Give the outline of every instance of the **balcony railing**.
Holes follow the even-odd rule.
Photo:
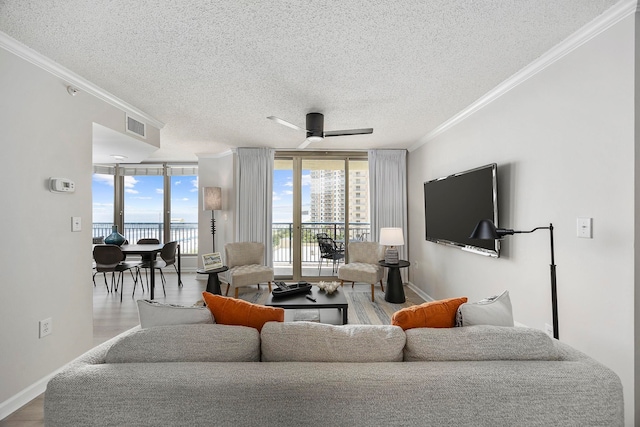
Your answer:
[[[370,236],[370,223],[349,223],[349,237],[345,240],[345,223],[303,223],[301,227],[302,236],[302,262],[318,263],[320,257],[319,248],[316,237],[317,233],[325,233],[334,240],[341,241],[368,241]],[[273,259],[274,263],[293,264],[293,223],[272,223]],[[197,255],[198,251],[198,223],[172,223],[170,229],[170,241],[178,241],[181,248],[181,254]],[[124,231],[119,230],[129,242],[134,243],[143,238],[155,238],[163,243],[163,223],[125,223]],[[93,237],[105,237],[112,233],[112,223],[93,223]]]
[[[343,242],[348,241],[368,241],[370,234],[370,223],[349,223],[349,237],[345,239],[345,223],[303,223],[301,226],[302,253],[301,254],[301,262],[319,263],[320,257],[319,246],[316,237],[317,233],[325,233],[334,240]],[[273,263],[292,264],[293,260],[293,223],[273,223],[272,228],[273,250]]]
[[[180,245],[180,250],[181,254],[194,255],[198,253],[198,223],[171,223],[170,230],[170,237],[169,241],[177,241]],[[119,230],[131,244],[142,238],[154,238],[163,243],[163,223],[124,223],[124,231]],[[105,237],[112,233],[112,223],[93,223],[93,237]]]

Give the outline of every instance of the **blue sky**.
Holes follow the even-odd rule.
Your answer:
[[[125,176],[125,222],[157,223],[162,221],[163,199],[163,176]],[[181,220],[183,222],[197,223],[198,211],[198,185],[197,176],[171,176],[171,217],[173,221]],[[107,175],[93,174],[93,222],[113,222],[113,176]]]
[[[273,189],[273,217],[272,222],[277,223],[286,223],[293,222],[293,170],[274,170]],[[302,170],[302,198],[303,222],[309,219],[308,215],[303,214],[309,211],[310,201],[310,170]]]
[[[125,176],[125,222],[131,222],[156,223],[161,221],[163,205],[163,176]],[[198,185],[197,176],[171,176],[172,219],[197,223],[198,209]],[[293,170],[275,170],[273,184],[273,222],[292,222],[293,216]],[[113,223],[113,176],[109,175],[93,174],[93,222],[100,223]],[[303,170],[302,178],[303,221],[308,221],[309,217],[303,213],[308,212],[310,204],[310,170]]]

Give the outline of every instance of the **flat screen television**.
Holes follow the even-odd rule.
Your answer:
[[[454,246],[473,252],[495,257],[499,257],[499,240],[490,240],[470,239],[469,237],[480,220],[491,219],[498,227],[497,164],[492,164],[424,182],[425,221],[426,227],[426,240],[437,243]]]

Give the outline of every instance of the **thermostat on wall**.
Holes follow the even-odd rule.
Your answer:
[[[69,179],[63,178],[55,178],[51,177],[49,181],[50,181],[50,192],[75,192],[75,183]]]

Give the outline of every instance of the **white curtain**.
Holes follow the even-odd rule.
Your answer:
[[[408,254],[407,215],[406,150],[368,150],[369,171],[371,228],[372,241],[378,241],[380,228],[387,227],[402,227],[405,245],[398,248],[400,259],[407,260]],[[406,269],[401,269],[403,280],[406,280]]]
[[[265,148],[237,148],[237,155],[238,166],[236,170],[236,199],[237,203],[236,216],[236,242],[262,242],[265,246],[265,264],[272,267],[272,196],[274,153],[275,149]]]

